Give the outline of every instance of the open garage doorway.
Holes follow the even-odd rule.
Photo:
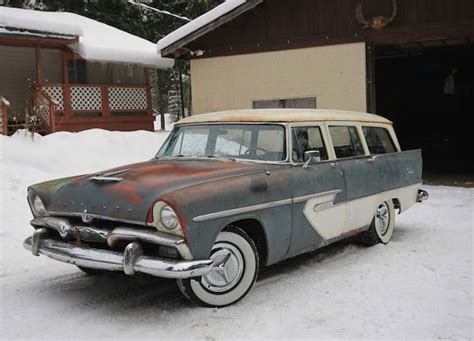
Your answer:
[[[474,44],[470,38],[464,39],[448,40],[375,46],[375,69],[376,113],[393,120],[402,149],[422,148],[424,161],[424,178],[428,183],[474,186],[474,103]]]

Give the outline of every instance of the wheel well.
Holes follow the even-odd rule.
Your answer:
[[[254,219],[245,219],[236,221],[228,225],[231,226],[235,226],[243,230],[254,242],[258,252],[261,266],[265,265],[267,260],[268,250],[267,242],[262,224],[258,221]]]
[[[401,212],[401,204],[398,198],[394,198],[393,200],[392,198],[393,204],[395,209],[398,209],[398,214],[402,213]]]

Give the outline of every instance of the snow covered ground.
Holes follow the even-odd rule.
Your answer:
[[[431,198],[397,217],[396,230],[391,244],[366,248],[345,243],[339,243],[314,253],[301,256],[266,269],[248,296],[234,306],[221,309],[207,309],[194,306],[181,296],[173,281],[142,276],[130,277],[116,273],[91,278],[71,266],[40,257],[34,257],[22,248],[22,241],[33,231],[28,222],[31,217],[26,201],[26,187],[32,183],[63,176],[101,170],[117,165],[152,158],[167,133],[132,132],[123,133],[92,130],[76,134],[60,133],[36,138],[34,142],[20,134],[8,138],[0,136],[1,161],[0,247],[0,334],[2,339],[23,338],[45,339],[56,338],[204,338],[209,339],[234,338],[312,338],[471,339],[473,335],[473,189],[426,186]]]

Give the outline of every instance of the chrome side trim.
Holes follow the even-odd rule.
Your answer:
[[[193,220],[195,222],[205,221],[215,219],[246,213],[290,204],[295,203],[303,202],[318,197],[332,194],[336,195],[343,190],[337,189],[334,190],[297,197],[293,199],[290,198],[281,200],[275,201],[254,205],[244,207],[240,208],[232,209],[211,213],[198,216],[194,217]]]
[[[260,204],[222,211],[203,215],[192,218],[196,222],[209,220],[226,217],[244,213],[246,213],[266,209],[280,206],[287,205],[292,203],[292,199],[285,199],[276,201]]]
[[[308,200],[324,196],[334,194],[336,195],[342,192],[342,190],[340,189],[334,189],[336,190],[331,190],[323,192],[306,195],[293,198],[293,203],[297,203],[304,202]]]
[[[213,260],[180,261],[156,257],[152,257],[140,255],[141,246],[137,243],[132,243],[127,246],[126,256],[120,252],[78,246],[58,240],[47,238],[39,238],[36,246],[39,253],[56,260],[67,263],[88,268],[111,271],[124,271],[128,274],[139,272],[149,274],[153,276],[167,278],[190,278],[202,276],[207,274],[212,270],[213,264]],[[32,251],[34,247],[32,237],[28,237],[24,242],[25,249]]]
[[[123,178],[115,177],[98,176],[94,176],[90,178],[91,181],[100,182],[119,182],[123,180]]]
[[[63,238],[74,239],[79,233],[81,240],[106,243],[111,247],[115,246],[117,242],[122,241],[137,242],[146,242],[176,249],[180,255],[185,260],[192,260],[193,257],[185,241],[182,237],[164,233],[157,231],[150,231],[129,227],[117,227],[113,229],[106,229],[93,226],[71,225],[67,219],[55,217],[34,218],[30,223],[36,227],[47,227],[56,230]]]

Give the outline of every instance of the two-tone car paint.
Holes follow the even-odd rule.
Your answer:
[[[282,125],[286,130],[286,160],[273,162],[225,159],[213,157],[158,157],[145,162],[129,165],[98,173],[56,180],[31,186],[29,191],[42,197],[49,216],[87,218],[91,225],[104,223],[138,229],[153,230],[153,205],[158,201],[166,202],[177,213],[192,260],[207,260],[219,232],[229,226],[249,226],[263,236],[258,245],[262,264],[269,265],[285,259],[326,245],[369,228],[379,203],[390,200],[401,212],[415,203],[421,182],[421,150],[402,152],[390,122],[377,116],[342,113],[339,120],[332,111],[313,116],[310,110],[296,118],[290,116],[299,112],[274,112],[273,119],[266,121],[270,114],[255,113],[244,113],[213,114],[201,119],[193,117],[180,122],[177,126],[204,124],[263,124]],[[295,162],[292,155],[292,128],[306,126],[319,126],[329,158],[303,167],[302,162]],[[364,150],[364,155],[340,159],[336,158],[328,126],[355,126]],[[362,131],[363,126],[382,127],[388,131],[396,149],[394,153],[371,155]]]

